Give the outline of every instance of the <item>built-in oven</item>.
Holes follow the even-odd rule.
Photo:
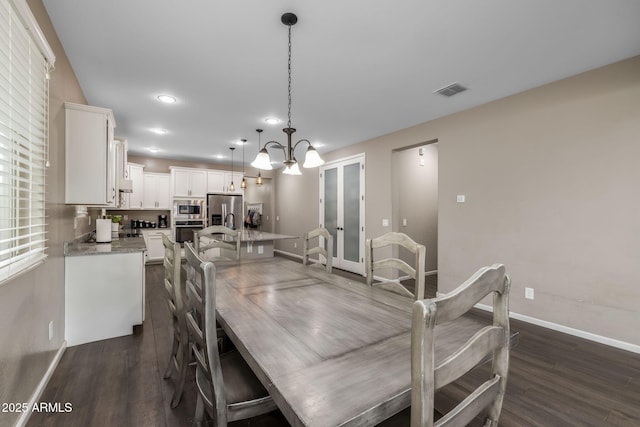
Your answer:
[[[193,242],[194,238],[194,232],[204,229],[204,220],[175,220],[175,240],[182,245],[186,242]]]
[[[174,219],[179,220],[199,220],[204,221],[204,200],[174,200],[173,215]]]

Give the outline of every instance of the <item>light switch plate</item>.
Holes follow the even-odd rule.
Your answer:
[[[457,195],[456,201],[458,202],[456,203],[465,203],[466,199],[465,195]]]
[[[384,227],[388,227],[389,225],[389,220],[387,219],[383,219],[382,222],[382,226]]]

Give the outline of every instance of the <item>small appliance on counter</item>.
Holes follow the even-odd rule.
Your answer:
[[[112,231],[111,226],[112,222],[111,219],[101,219],[96,219],[96,243],[110,243],[112,240]]]
[[[159,215],[158,216],[158,227],[161,228],[168,228],[168,220],[167,215],[163,214]]]
[[[136,237],[140,236],[139,229],[139,220],[135,219],[132,219],[130,223],[130,230],[127,236],[130,237]]]

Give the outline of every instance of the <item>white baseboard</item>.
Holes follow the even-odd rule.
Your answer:
[[[640,354],[640,345],[630,343],[599,335],[577,329],[532,317],[524,315],[518,313],[510,312],[510,318],[523,321],[532,324],[585,339],[628,351],[635,353]],[[492,307],[484,304],[476,304],[475,307],[492,313]]]
[[[15,425],[15,427],[25,427],[32,413],[32,410],[34,406],[40,399],[53,373],[58,365],[67,346],[67,342],[63,340],[63,342],[49,366],[47,370],[31,397],[28,403],[28,410],[22,413]]]
[[[630,343],[599,335],[573,328],[547,321],[528,316],[513,312],[510,312],[510,317],[519,320],[532,324],[578,337],[603,344],[635,353],[640,354],[640,345]],[[279,250],[273,251],[295,258],[302,259],[302,256]],[[493,307],[483,304],[476,304],[474,307],[491,312]],[[438,274],[436,269],[434,274]],[[438,293],[439,297],[443,293]]]

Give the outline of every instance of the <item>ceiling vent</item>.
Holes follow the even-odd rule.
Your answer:
[[[434,92],[446,97],[450,97],[454,95],[467,90],[467,88],[458,83],[453,83]]]

